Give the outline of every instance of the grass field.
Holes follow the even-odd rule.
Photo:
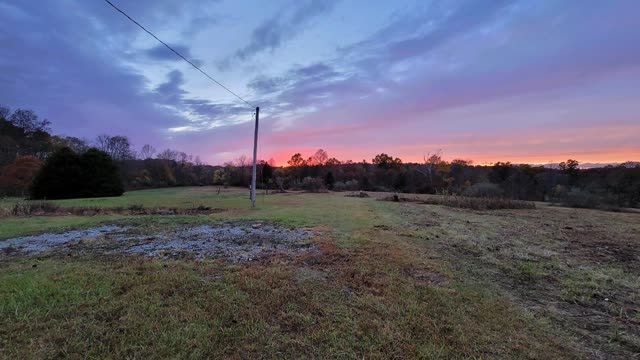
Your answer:
[[[67,215],[0,218],[0,241],[21,236],[114,224],[150,234],[187,229],[198,224],[263,223],[314,229],[316,252],[268,256],[237,264],[221,259],[157,258],[86,251],[53,252],[36,256],[8,253],[0,255],[0,356],[4,358],[167,358],[429,358],[634,359],[640,354],[640,215],[542,206],[532,209],[494,210],[481,211],[410,202],[393,203],[372,198],[352,198],[340,193],[318,194],[294,193],[260,196],[257,209],[250,210],[247,190],[203,187],[134,191],[117,198],[65,200],[55,202],[61,209],[82,207],[127,208],[132,206],[174,208],[210,207],[221,210],[211,214],[137,215],[118,213],[89,216]],[[4,199],[0,207],[11,208],[18,199]]]

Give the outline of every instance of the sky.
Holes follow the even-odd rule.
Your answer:
[[[409,161],[421,162],[425,154],[440,152],[445,159],[469,159],[481,164],[505,161],[516,163],[555,163],[572,158],[588,164],[640,161],[640,1],[630,0],[607,1],[505,0],[388,1],[356,0],[309,0],[235,1],[111,0],[116,5],[253,106],[260,106],[259,157],[282,165],[296,152],[310,157],[320,147],[339,160],[368,161],[381,152]],[[213,165],[253,154],[253,109],[189,66],[102,0],[0,0],[0,104],[13,108],[29,108],[51,121],[54,133],[91,139],[100,134],[127,135],[136,149],[148,143],[160,150],[170,148],[190,153]]]

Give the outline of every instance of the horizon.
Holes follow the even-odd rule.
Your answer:
[[[340,160],[369,161],[375,154],[386,153],[407,162],[421,162],[423,154],[441,151],[444,159],[470,159],[476,164],[506,162],[539,165],[556,164],[570,158],[591,166],[640,161],[640,123],[637,118],[640,107],[636,86],[640,81],[640,48],[632,46],[640,34],[637,17],[640,4],[632,1],[563,3],[528,1],[497,1],[490,4],[470,1],[404,1],[393,4],[323,0],[294,2],[278,1],[254,7],[250,1],[184,2],[159,1],[113,2],[134,18],[245,99],[261,107],[259,159],[272,159],[281,167],[296,152],[308,157],[321,148]],[[137,151],[147,142],[158,149],[171,148],[197,155],[206,163],[221,164],[252,153],[253,112],[172,54],[102,1],[35,4],[0,0],[0,32],[7,55],[0,61],[0,105],[30,109],[52,122],[52,133],[91,139],[103,133],[128,136]]]

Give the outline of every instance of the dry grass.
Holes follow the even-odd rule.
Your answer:
[[[538,324],[517,311],[506,301],[475,288],[448,285],[450,275],[427,263],[407,257],[407,249],[375,243],[358,249],[339,249],[328,239],[321,242],[322,252],[292,259],[273,257],[258,263],[236,266],[221,262],[154,261],[117,258],[72,258],[61,262],[56,259],[16,262],[4,265],[0,274],[0,315],[6,320],[0,328],[0,334],[5,341],[2,355],[8,358],[33,357],[163,358],[168,357],[248,358],[437,358],[487,357],[550,358],[544,354],[552,348],[555,357],[572,358],[570,351],[539,328]]]
[[[467,281],[475,281],[494,292],[505,295],[520,307],[538,318],[543,318],[571,339],[570,343],[587,358],[627,359],[637,357],[640,352],[640,251],[640,223],[638,214],[616,214],[593,210],[542,207],[534,210],[501,210],[493,212],[473,212],[443,207],[425,207],[411,203],[404,203],[395,207],[404,220],[405,229],[402,235],[425,244],[433,252],[449,260]]]
[[[40,201],[38,202],[31,202],[17,203],[11,211],[11,212],[4,217],[14,216],[18,217],[23,216],[54,216],[67,215],[84,216],[107,215],[208,215],[224,211],[226,209],[214,208],[201,205],[193,208],[159,207],[147,208],[142,205],[134,204],[127,207],[113,207],[109,208],[95,207],[67,207],[63,208],[49,202]]]
[[[453,196],[437,195],[430,195],[414,196],[410,197],[397,195],[382,196],[380,200],[384,201],[405,202],[413,202],[425,204],[449,206],[450,207],[478,210],[520,209],[535,209],[535,203],[527,201],[515,200],[504,198],[478,197]]]
[[[536,205],[532,202],[502,198],[483,198],[475,197],[453,196],[443,196],[439,197],[431,197],[423,202],[427,204],[442,205],[446,206],[477,210],[487,210],[510,209],[534,209]]]
[[[410,202],[390,202],[349,198],[339,194],[283,194],[270,196],[256,210],[234,209],[209,215],[179,216],[128,216],[118,221],[124,225],[137,226],[142,233],[155,233],[182,223],[208,223],[231,220],[274,222],[290,226],[311,226],[323,234],[314,240],[319,251],[293,255],[276,255],[238,266],[224,261],[155,260],[113,256],[90,257],[79,253],[30,259],[0,259],[0,318],[0,358],[88,357],[93,358],[386,358],[529,358],[533,359],[594,358],[632,358],[636,353],[639,296],[637,259],[640,228],[637,215],[557,208],[480,211]],[[62,217],[35,217],[28,219],[2,219],[6,221],[42,221],[42,230]]]

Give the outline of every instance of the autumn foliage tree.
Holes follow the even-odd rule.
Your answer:
[[[42,161],[33,156],[24,156],[16,158],[13,163],[3,167],[0,172],[0,194],[7,196],[24,196],[28,194],[29,187],[42,165]]]

